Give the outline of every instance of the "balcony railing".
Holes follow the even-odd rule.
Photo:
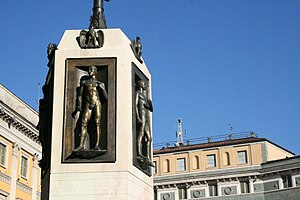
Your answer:
[[[243,132],[227,134],[217,135],[216,136],[202,137],[190,139],[187,139],[183,142],[185,143],[178,144],[177,141],[173,141],[156,143],[154,145],[154,149],[158,149],[171,147],[178,146],[190,145],[197,144],[202,144],[206,143],[215,142],[225,141],[238,139],[249,138],[256,138],[257,136],[257,134],[252,131],[246,131],[248,132]]]

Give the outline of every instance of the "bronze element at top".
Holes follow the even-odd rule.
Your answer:
[[[136,40],[132,40],[131,43],[131,47],[135,56],[139,61],[141,63],[143,63],[141,56],[142,54],[142,45],[140,37],[136,37]]]
[[[105,17],[104,15],[103,0],[94,0],[93,15],[91,17],[91,22],[90,26],[94,26],[95,29],[105,29],[107,28],[106,23]],[[111,0],[104,0],[108,2]]]
[[[77,39],[79,46],[84,49],[89,48],[99,48],[103,46],[104,40],[104,35],[102,31],[101,30],[97,30],[97,32],[95,29],[107,29],[106,22],[103,12],[104,14],[103,2],[104,0],[94,0],[93,14],[90,18],[90,20],[89,31],[83,30],[80,32],[80,36]],[[111,0],[105,0],[105,1],[109,2]]]

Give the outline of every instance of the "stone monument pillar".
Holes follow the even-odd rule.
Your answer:
[[[91,200],[95,199],[112,200],[153,200],[152,154],[151,115],[153,108],[151,98],[151,75],[141,56],[141,46],[140,37],[131,42],[120,29],[99,29],[93,26],[94,20],[91,20],[91,24],[88,30],[66,30],[58,46],[51,44],[48,47],[49,70],[43,90],[45,99],[40,100],[40,121],[38,127],[40,131],[40,138],[43,148],[43,158],[40,164],[42,171],[42,200],[64,200],[68,199],[77,200]]]

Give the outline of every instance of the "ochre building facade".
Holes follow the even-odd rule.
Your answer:
[[[40,183],[40,169],[38,165],[38,161],[41,157],[41,147],[38,138],[38,131],[35,129],[38,122],[38,113],[21,100],[2,85],[0,83],[0,200],[11,200],[15,199],[20,200],[36,200],[40,199],[41,188]]]
[[[233,199],[240,200],[245,200],[249,199],[262,200],[272,199],[273,200],[281,199],[290,200],[296,200],[300,199],[300,158],[296,156],[288,150],[264,138],[259,138],[253,133],[249,133],[249,135],[243,138],[233,139],[231,134],[228,138],[217,142],[210,141],[205,143],[189,145],[170,146],[155,150],[153,160],[155,165],[154,172],[154,183],[155,199],[160,200],[199,199],[224,199],[229,200]]]

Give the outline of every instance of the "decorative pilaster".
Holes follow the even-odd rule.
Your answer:
[[[284,189],[283,179],[280,177],[279,179],[278,177],[279,189]]]
[[[254,183],[253,185],[254,181],[253,179],[249,179],[249,191],[250,193],[254,193]]]
[[[34,154],[33,159],[32,177],[32,200],[36,200],[37,199],[37,195],[38,179],[38,167],[39,169],[38,163],[39,157],[38,159],[38,154]]]
[[[222,196],[221,182],[218,180],[217,183],[217,196]]]
[[[209,187],[207,182],[206,181],[204,182],[205,186],[205,197],[209,197]]]
[[[12,159],[11,164],[11,177],[10,194],[10,199],[15,199],[16,197],[16,187],[17,175],[17,171],[18,155],[21,148],[17,143],[13,143]]]

